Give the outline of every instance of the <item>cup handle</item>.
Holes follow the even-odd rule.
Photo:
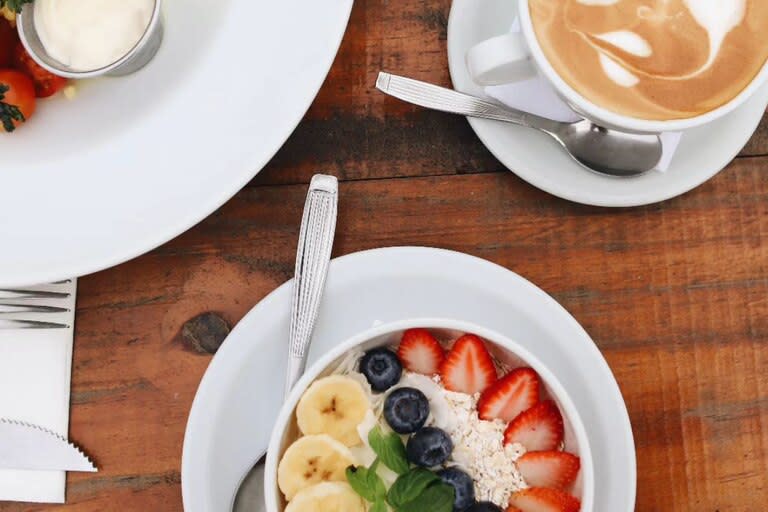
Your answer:
[[[494,37],[477,44],[466,53],[466,64],[470,75],[475,83],[484,86],[497,85],[529,79],[536,76],[536,71],[531,60],[531,56],[523,36],[521,32],[515,33],[509,33]]]

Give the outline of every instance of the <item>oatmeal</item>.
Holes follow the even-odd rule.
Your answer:
[[[506,506],[512,493],[528,487],[514,462],[525,453],[525,449],[519,442],[504,446],[504,431],[507,425],[500,420],[486,421],[479,419],[476,406],[479,394],[473,396],[449,391],[444,391],[445,397],[456,418],[456,428],[449,433],[454,443],[453,460],[470,474],[475,482],[475,492],[478,499],[490,501],[502,507]]]

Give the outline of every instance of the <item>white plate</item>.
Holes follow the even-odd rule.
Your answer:
[[[728,165],[746,144],[758,125],[768,104],[768,84],[744,105],[727,116],[706,126],[686,132],[669,169],[664,173],[654,172],[630,179],[612,178],[598,175],[585,170],[573,161],[547,136],[529,129],[486,120],[470,119],[470,124],[481,140],[500,162],[527,182],[558,197],[585,204],[616,207],[637,206],[661,201],[680,195],[702,184]],[[451,76],[455,89],[482,96],[484,90],[472,82],[465,65],[465,53],[476,43],[508,31],[515,18],[517,10],[516,0],[454,0],[450,15],[448,30],[448,57]]]
[[[310,363],[335,345],[377,323],[419,317],[443,317],[474,322],[513,338],[532,352],[555,373],[571,395],[584,420],[594,458],[596,489],[594,512],[633,512],[636,486],[635,452],[630,422],[619,388],[606,362],[586,332],[557,302],[526,280],[502,267],[464,254],[429,248],[390,248],[357,253],[333,260],[310,354]],[[182,490],[186,512],[226,511],[239,479],[265,447],[282,401],[282,385],[286,364],[286,347],[292,282],[288,282],[261,301],[235,328],[212,361],[198,389],[187,424],[182,463]]]
[[[223,0],[213,4],[206,0],[165,1],[165,38],[159,53],[147,68],[134,75],[118,79],[102,79],[83,85],[75,102],[59,98],[40,102],[36,116],[12,135],[0,135],[0,284],[9,285],[51,281],[85,274],[117,264],[156,247],[202,220],[243,187],[270,159],[295,128],[318,91],[332,63],[348,21],[353,0],[322,2],[310,0],[269,1]]]

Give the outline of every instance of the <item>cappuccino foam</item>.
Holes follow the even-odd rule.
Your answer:
[[[729,102],[750,84],[768,60],[768,0],[529,0],[531,15],[538,41],[552,66],[569,85],[590,101],[606,109],[631,117],[653,120],[667,120],[693,117],[715,109]]]

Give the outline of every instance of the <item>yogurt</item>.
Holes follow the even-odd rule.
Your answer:
[[[35,28],[43,45],[50,56],[65,65],[76,71],[90,71],[106,67],[124,57],[142,38],[152,18],[156,0],[36,0],[34,4]]]

